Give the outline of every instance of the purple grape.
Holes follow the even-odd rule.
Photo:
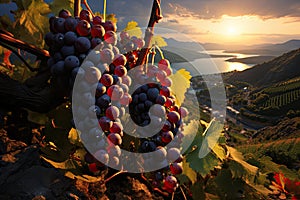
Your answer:
[[[63,18],[56,18],[54,21],[54,28],[56,31],[57,32],[61,33],[65,33],[65,19]]]
[[[98,98],[104,94],[105,94],[106,90],[106,88],[103,84],[99,83],[97,85],[96,92],[96,96],[95,94],[96,98]]]
[[[58,62],[51,67],[51,73],[54,75],[61,75],[65,73],[65,69],[64,66],[65,62],[64,61],[60,61]]]
[[[64,58],[65,57],[70,56],[70,55],[74,55],[75,53],[75,49],[73,45],[71,46],[63,46],[60,51]]]
[[[84,53],[88,51],[91,47],[91,43],[89,39],[85,37],[78,37],[75,43],[75,47],[77,52],[82,53]]]
[[[53,57],[53,58],[55,61],[56,62],[61,61],[65,58],[63,56],[60,52],[56,52]]]
[[[145,93],[141,93],[140,95],[139,93],[139,102],[145,102],[147,99],[147,95]]]
[[[110,97],[106,94],[102,95],[102,96],[98,98],[96,103],[101,109],[105,109],[108,108],[111,102],[111,101]]]
[[[155,101],[157,97],[159,94],[159,90],[156,88],[150,88],[149,90],[148,88],[147,95],[148,99],[152,101]]]
[[[54,46],[58,48],[61,48],[64,44],[64,35],[62,33],[58,33],[54,35]]]
[[[45,42],[49,47],[53,45],[54,39],[54,34],[52,32],[48,32],[45,36],[44,38]]]
[[[74,32],[76,31],[76,27],[78,23],[79,22],[75,19],[71,17],[67,18],[66,17],[64,25],[65,31],[70,31]]]
[[[76,33],[72,32],[73,31],[68,31],[64,36],[64,41],[66,45],[72,45],[76,42],[77,38],[77,37]]]
[[[73,70],[75,68],[79,67],[80,63],[78,58],[75,56],[67,56],[65,59],[65,66],[66,70]]]

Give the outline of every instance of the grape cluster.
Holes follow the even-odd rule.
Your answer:
[[[156,152],[154,157],[143,157],[144,166],[154,162],[162,163],[165,168],[152,173],[153,184],[164,189],[170,193],[174,192],[178,185],[175,175],[181,174],[183,170],[182,165],[183,158],[180,152],[180,147],[183,136],[183,118],[188,115],[187,108],[176,106],[176,98],[170,88],[172,84],[171,76],[173,72],[168,59],[161,59],[157,65],[152,64],[140,66],[136,64],[141,50],[145,44],[145,40],[130,35],[126,32],[121,32],[119,38],[116,32],[117,26],[110,21],[105,21],[99,16],[93,17],[89,11],[82,10],[79,17],[72,17],[69,11],[61,10],[58,17],[51,17],[49,21],[51,32],[46,34],[45,41],[49,48],[51,57],[48,61],[48,65],[54,78],[63,80],[65,84],[61,87],[68,87],[71,91],[75,82],[79,79],[77,91],[73,94],[72,98],[81,99],[72,105],[77,129],[80,133],[80,137],[84,144],[89,144],[88,153],[84,156],[90,172],[96,173],[107,166],[114,168],[122,166],[120,158],[123,138],[127,136],[121,120],[128,112],[135,125],[132,131],[141,135],[137,150],[141,153]],[[95,92],[91,92],[91,88],[95,88]]]

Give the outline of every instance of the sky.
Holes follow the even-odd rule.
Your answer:
[[[168,38],[172,37],[178,40],[190,40],[202,43],[238,44],[249,45],[267,43],[281,43],[293,39],[300,39],[300,0],[161,0],[161,5],[163,18],[156,26],[157,28],[165,28],[173,30],[162,35]],[[147,26],[152,6],[153,0],[107,0],[107,13],[114,13],[119,20],[118,24],[119,30],[123,29],[129,21],[137,21],[142,28]],[[87,0],[94,12],[98,11],[103,12],[103,0]],[[2,7],[0,13],[9,13],[9,7]],[[45,1],[50,2],[53,0],[46,0]],[[0,5],[5,6],[5,4]]]
[[[292,39],[300,39],[300,0],[161,0],[162,13],[164,17],[157,26],[158,27],[171,29],[187,36],[184,40],[187,38],[203,43],[244,44],[279,43]],[[107,12],[116,14],[119,19],[119,28],[123,28],[128,21],[135,20],[143,27],[147,25],[153,0],[107,0]],[[103,8],[102,1],[96,0],[87,0],[93,9],[101,12]],[[179,34],[174,33],[164,35],[167,37],[173,37],[180,40]]]

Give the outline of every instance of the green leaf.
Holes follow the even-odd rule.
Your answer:
[[[215,167],[219,165],[219,161],[217,157],[213,154],[211,152],[203,158],[199,159],[198,152],[199,151],[193,151],[186,156],[186,159],[192,169],[196,171],[203,177],[204,177],[208,174],[210,174],[210,171],[214,169]]]
[[[212,119],[207,128],[203,134],[205,137],[205,143],[203,143],[208,145],[202,145],[201,150],[200,148],[199,155],[200,157],[206,154],[209,149],[210,149],[216,154],[219,159],[223,160],[226,158],[226,154],[224,148],[219,145],[218,140],[222,133],[223,129],[223,124],[217,120],[216,119]]]
[[[74,0],[52,0],[54,1],[50,3],[51,12],[57,16],[58,16],[58,15],[60,11],[60,10],[64,9],[69,10],[72,14],[74,10]]]
[[[192,183],[193,185],[197,180],[197,173],[191,168],[190,167],[188,163],[187,163],[185,159],[184,159],[182,163],[183,168],[183,172],[182,175],[184,175],[188,177],[188,178]]]
[[[182,140],[182,147],[186,147],[186,151],[184,152],[188,153],[192,151],[196,148],[198,148],[198,144],[202,144],[203,137],[202,136],[202,127],[201,127],[199,122],[195,120],[192,120],[188,125],[184,127],[184,132],[183,130],[184,136]]]
[[[142,36],[142,31],[140,27],[139,27],[137,22],[135,21],[130,21],[125,28],[124,31],[128,32],[128,33],[131,37],[133,36],[137,36],[135,37],[141,38]]]
[[[233,160],[237,162],[238,163],[250,173],[256,175],[258,170],[259,169],[255,166],[251,165],[245,161],[244,162],[244,158],[241,152],[239,152],[235,149],[232,147],[226,146],[227,150],[228,150],[230,155],[232,159]],[[239,173],[241,173],[240,171]]]
[[[188,88],[190,88],[190,80],[192,77],[188,71],[184,69],[180,69],[174,74],[170,76],[170,77],[172,81],[171,89],[176,97],[176,103],[179,107],[183,103],[185,98],[185,94]]]
[[[193,199],[198,200],[206,199],[206,195],[205,194],[203,182],[199,182],[201,181],[197,182],[191,186],[191,190]]]

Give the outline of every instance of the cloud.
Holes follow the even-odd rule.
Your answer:
[[[244,15],[257,15],[264,19],[273,18],[283,17],[287,16],[294,17],[300,17],[300,0],[259,0],[254,1],[248,0],[193,0],[184,0],[186,1],[178,0],[169,0],[168,3],[164,3],[164,1],[162,1],[164,12],[169,13],[175,14],[179,11],[183,11],[185,10],[193,14],[193,16],[205,19],[219,18],[223,15],[237,16]]]

